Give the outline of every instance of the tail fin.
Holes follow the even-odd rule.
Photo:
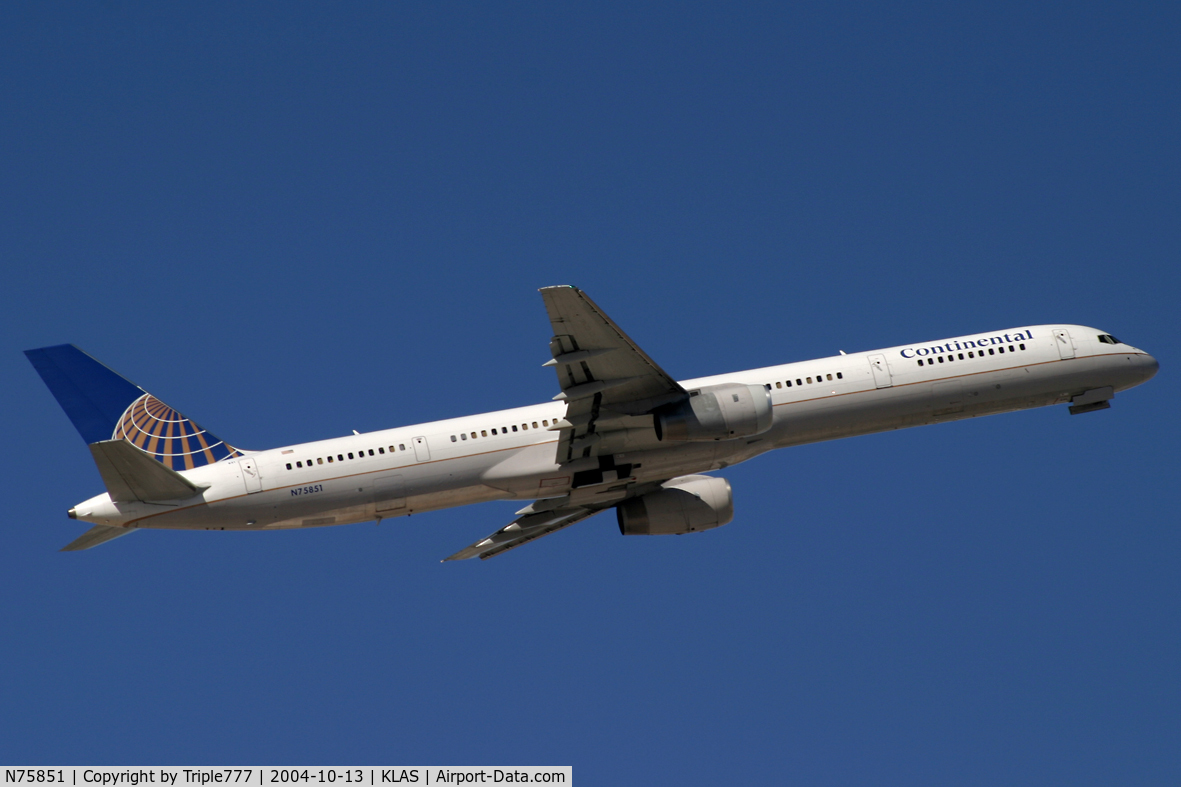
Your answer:
[[[241,453],[131,382],[72,345],[59,345],[26,351],[26,355],[85,441],[90,444],[116,439],[127,441],[172,470],[184,470],[210,464]]]

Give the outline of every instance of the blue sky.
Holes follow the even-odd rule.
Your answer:
[[[566,4],[209,4],[198,7],[112,2],[63,6],[11,3],[0,10],[0,240],[6,281],[2,328],[8,516],[0,538],[0,762],[81,764],[571,764],[581,784],[714,784],[737,775],[803,784],[1176,783],[1181,776],[1181,537],[1177,525],[1179,213],[1179,10],[1174,4]],[[516,504],[490,504],[373,524],[271,534],[143,532],[84,554],[56,552],[83,530],[64,510],[102,489],[89,453],[20,350],[72,341],[237,446],[262,448],[542,401],[555,393],[540,285],[580,285],[668,371],[684,378],[1024,324],[1060,322],[1095,325],[1158,356],[1161,374],[1096,415],[1045,409],[780,451],[729,470],[738,512],[731,526],[687,538],[621,538],[607,514],[492,561],[439,565],[439,559],[508,522]]]

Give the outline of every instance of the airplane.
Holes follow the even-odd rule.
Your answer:
[[[1107,409],[1115,394],[1150,380],[1160,367],[1154,357],[1099,330],[1079,325],[1032,325],[688,380],[675,381],[581,290],[570,285],[540,289],[554,334],[548,346],[561,391],[547,403],[258,451],[237,449],[70,344],[27,350],[26,355],[89,446],[107,491],[69,509],[68,517],[94,525],[61,551],[85,550],[140,529],[277,530],[375,521],[493,500],[528,501],[511,523],[444,560],[493,557],[614,507],[622,535],[686,534],[724,526],[734,517],[732,489],[724,478],[706,475],[778,448],[1063,403],[1073,415]]]

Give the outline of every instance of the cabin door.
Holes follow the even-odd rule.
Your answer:
[[[1065,329],[1056,329],[1053,331],[1056,346],[1062,360],[1071,359],[1075,357],[1075,349],[1069,332]]]
[[[261,479],[256,464],[255,459],[247,457],[239,460],[239,464],[247,493],[254,493],[262,491]]]
[[[430,460],[429,447],[425,436],[413,437],[413,445],[417,461],[421,462]]]
[[[875,383],[877,388],[892,387],[892,379],[888,364],[884,355],[880,354],[875,354],[868,357]]]

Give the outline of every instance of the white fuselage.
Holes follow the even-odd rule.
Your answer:
[[[571,490],[576,472],[600,467],[597,458],[556,463],[557,432],[547,429],[565,415],[566,403],[560,401],[261,451],[183,472],[194,484],[209,487],[189,501],[113,503],[106,493],[75,506],[76,518],[93,523],[129,527],[254,530],[355,523],[498,499],[532,499],[564,496],[590,501],[608,486],[655,481],[724,468],[776,448],[1067,402],[1084,392],[1109,386],[1116,392],[1142,383],[1156,373],[1157,361],[1133,347],[1100,343],[1095,328],[1060,326],[1035,326],[744,371],[682,382],[686,390],[724,382],[770,385],[774,416],[771,430],[755,437],[705,442],[660,442],[647,415],[634,417],[629,427],[606,434],[597,452],[613,454],[615,465],[631,467],[626,480],[611,473],[599,484]]]

